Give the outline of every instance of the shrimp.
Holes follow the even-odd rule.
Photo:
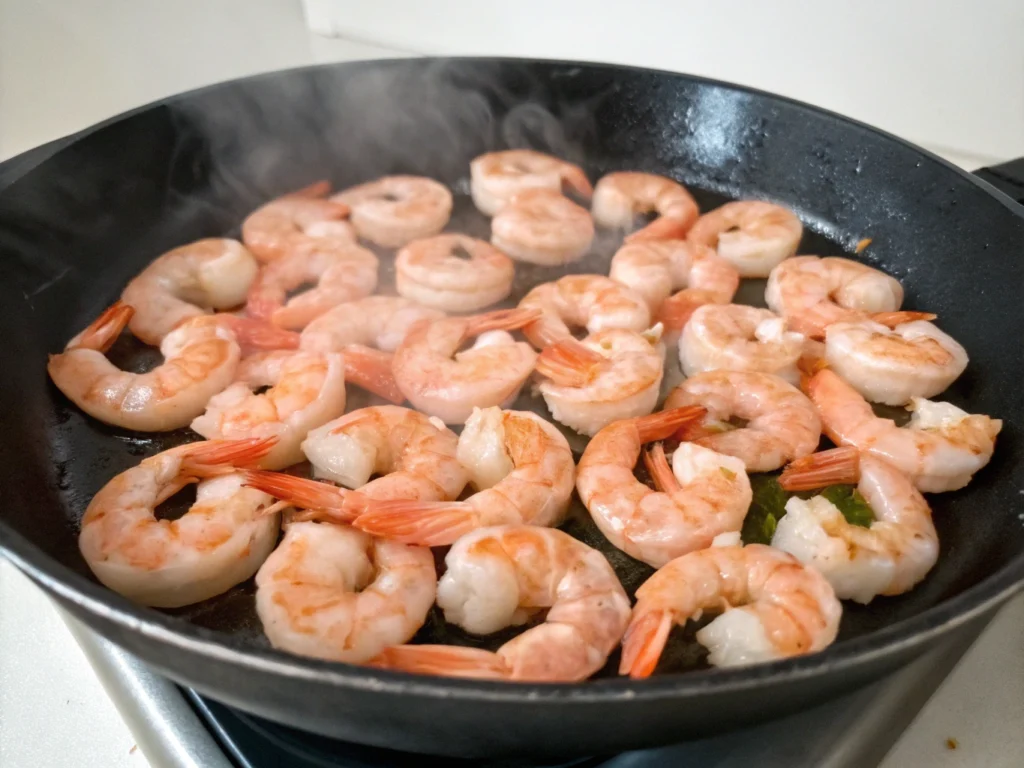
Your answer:
[[[249,314],[287,329],[302,329],[313,320],[339,304],[368,296],[377,286],[378,260],[372,252],[355,244],[335,241],[320,241],[321,245],[281,257],[263,268],[250,290],[246,307]],[[316,283],[314,287],[288,299],[288,294],[310,283]]]
[[[687,234],[687,240],[716,249],[718,255],[733,265],[743,278],[765,278],[782,261],[795,254],[803,233],[803,228],[799,218],[789,208],[761,201],[733,201],[702,215]]]
[[[445,559],[447,570],[437,586],[437,601],[447,621],[475,634],[487,634],[525,622],[529,616],[547,608],[544,622],[528,629],[493,652],[468,647],[435,645],[406,645],[390,647],[372,662],[376,666],[427,674],[526,681],[577,681],[585,679],[600,669],[619,642],[630,618],[629,600],[604,555],[558,529],[513,525],[484,528],[468,534],[455,543]]]
[[[409,329],[419,320],[435,320],[445,317],[445,313],[419,304],[406,298],[374,295],[341,304],[318,317],[303,329],[298,348],[310,352],[342,351],[349,345],[355,344],[375,348],[385,352],[393,352],[405,337]]]
[[[904,405],[915,397],[930,398],[942,392],[958,378],[968,364],[968,354],[961,345],[930,322],[923,320],[897,323],[893,329],[879,322],[837,323],[827,326],[825,334],[825,360],[834,371],[868,400],[893,405]],[[914,315],[904,312],[892,314],[900,316]]]
[[[416,409],[437,417],[449,424],[463,424],[475,407],[505,406],[514,400],[533,369],[537,355],[527,343],[515,341],[506,331],[519,328],[539,318],[537,310],[518,309],[497,311],[480,315],[419,322],[412,328],[394,354],[392,369],[399,388]],[[458,351],[462,343],[477,336],[476,345],[462,352]]]
[[[558,266],[577,261],[588,251],[594,237],[594,225],[588,211],[557,192],[545,189],[529,189],[516,194],[493,218],[491,224],[491,244],[516,260],[546,266]]]
[[[287,255],[305,252],[322,239],[338,242],[355,242],[356,236],[353,227],[347,220],[350,210],[348,206],[324,198],[331,189],[328,181],[321,181],[276,199],[259,208],[246,218],[241,226],[242,242],[260,262],[269,262]]]
[[[451,215],[453,201],[451,193],[444,185],[427,177],[398,175],[385,177],[350,188],[332,196],[331,200],[351,207],[351,220],[360,237],[381,246],[391,248],[402,246],[415,239],[433,236],[445,227]]]
[[[303,460],[300,444],[308,432],[341,414],[345,405],[344,364],[342,355],[336,353],[318,354],[296,352],[286,356],[273,355],[262,358],[261,364],[248,366],[243,372],[245,381],[237,381],[210,399],[203,414],[192,420],[191,428],[208,439],[219,438],[275,437],[277,442],[274,447],[260,462],[259,466],[266,469],[279,469]],[[255,389],[270,387],[265,393],[255,395]]]
[[[113,478],[93,497],[82,518],[78,545],[87,564],[102,584],[136,602],[151,606],[170,608],[191,604],[218,595],[252,576],[274,546],[278,530],[278,516],[264,512],[273,500],[262,492],[242,487],[242,477],[232,469],[256,462],[272,448],[273,438],[232,441],[209,441],[182,445],[148,458]],[[157,520],[154,509],[189,484],[199,481],[195,502],[185,515],[175,520]]]
[[[857,322],[867,319],[869,314],[898,311],[903,300],[903,290],[898,281],[880,271],[855,261],[838,257],[799,256],[783,260],[769,275],[765,297],[769,308],[786,319],[791,329],[813,338],[823,338],[828,325],[838,322]]]
[[[911,478],[918,490],[925,492],[945,492],[965,487],[975,473],[988,463],[994,451],[996,438],[1002,427],[1002,421],[985,415],[971,415],[948,403],[913,398],[908,408],[912,413],[909,425],[900,429],[892,420],[876,417],[870,404],[852,387],[831,370],[826,368],[814,373],[805,388],[821,416],[825,434],[838,445],[850,445],[890,463]]]
[[[536,372],[545,379],[537,386],[554,419],[582,434],[592,436],[613,421],[649,414],[653,411],[658,399],[663,373],[665,350],[660,342],[661,328],[656,326],[643,334],[621,329],[606,329],[590,335],[581,342],[571,338],[543,350],[537,361]]]
[[[803,335],[786,330],[785,321],[769,310],[742,305],[709,305],[698,308],[684,328],[679,341],[679,355],[682,369],[688,377],[705,371],[718,370],[751,371],[773,374],[794,385],[799,384],[800,376],[797,365],[805,350],[806,340]]]
[[[407,642],[424,623],[436,596],[436,571],[430,550],[372,538],[347,526],[312,522],[289,522],[281,542],[256,574],[256,610],[272,646],[295,654],[334,661],[361,663],[377,656],[389,646]]]
[[[739,666],[821,651],[835,641],[843,608],[829,583],[816,569],[803,565],[793,556],[769,546],[754,544],[746,546],[717,546],[680,556],[657,571],[636,592],[637,601],[623,643],[620,672],[635,679],[648,677],[654,672],[673,625],[699,619],[705,610],[723,612],[695,634],[698,641],[710,651],[708,661],[715,666]]]
[[[658,215],[657,219],[626,238],[631,241],[651,239],[658,240],[683,237],[699,216],[699,210],[696,202],[684,186],[671,179],[653,174],[634,172],[617,172],[607,174],[599,180],[594,191],[591,214],[598,225],[608,229],[633,230],[638,216],[653,213]]]
[[[690,440],[715,451],[742,459],[748,472],[767,472],[778,468],[788,461],[805,456],[815,451],[820,441],[821,421],[812,403],[802,392],[777,376],[756,372],[715,370],[699,374],[684,381],[667,398],[665,408],[699,405],[707,409],[708,416],[703,425],[689,425],[679,437]],[[745,427],[733,428],[728,422],[732,417],[746,421]]]
[[[644,444],[667,438],[683,425],[703,416],[704,408],[690,407],[670,410],[613,423],[603,429],[589,442],[577,468],[577,491],[597,526],[610,542],[631,556],[658,568],[681,554],[706,547],[721,533],[739,531],[752,500],[751,487],[742,461],[690,443],[682,443],[673,455],[671,470],[660,445],[644,457],[658,490],[653,490],[633,477],[633,470]]]
[[[878,518],[867,528],[848,523],[839,510],[822,495],[805,500],[794,496],[786,503],[786,513],[778,523],[771,544],[821,572],[833,587],[838,597],[866,604],[878,595],[897,595],[910,590],[923,579],[935,564],[939,554],[939,542],[929,506],[909,478],[888,462],[850,447],[843,447],[806,456],[787,467],[780,479],[781,486],[788,490],[810,490],[836,484],[854,483]]]
[[[426,306],[452,312],[474,312],[504,300],[511,292],[514,275],[514,264],[508,256],[484,241],[458,234],[444,234],[411,242],[399,251],[395,263],[396,288],[400,295]]]
[[[642,296],[618,282],[601,275],[569,275],[557,280],[536,286],[520,301],[519,308],[539,310],[543,313],[538,320],[526,326],[523,331],[532,344],[540,348],[547,347],[572,337],[570,326],[584,327],[591,333],[610,328],[620,328],[640,332],[650,328],[650,312]]]
[[[47,370],[54,383],[68,398],[89,415],[105,423],[128,429],[151,432],[169,431],[185,426],[205,409],[209,400],[232,382],[240,358],[240,349],[234,334],[223,324],[208,321],[206,315],[186,320],[180,327],[165,336],[160,348],[165,362],[145,373],[133,373],[118,369],[104,356],[133,316],[134,309],[119,301],[106,310],[87,328],[68,343],[64,352],[49,357]]]
[[[487,153],[476,158],[470,163],[470,183],[473,202],[485,216],[495,216],[512,197],[526,190],[539,188],[559,192],[563,191],[563,185],[570,187],[579,196],[590,199],[593,189],[585,173],[580,167],[554,157],[531,150],[507,150]]]
[[[458,458],[469,469],[477,492],[464,501],[425,501],[414,497],[368,505],[367,511],[359,515],[354,523],[356,527],[371,534],[406,543],[433,546],[450,544],[471,531],[487,526],[526,524],[540,526],[555,526],[564,520],[574,485],[575,464],[571,450],[565,438],[556,428],[533,413],[490,408],[473,410],[458,441]]]

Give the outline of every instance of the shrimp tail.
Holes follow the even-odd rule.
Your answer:
[[[779,483],[785,491],[800,491],[811,490],[837,484],[851,484],[859,481],[859,451],[850,445],[815,453],[795,460],[788,465],[779,478]]]
[[[303,519],[324,519],[334,522],[349,522],[366,509],[367,499],[362,494],[322,482],[297,477],[283,473],[255,470],[246,471],[244,485],[260,490],[291,505],[317,513],[311,516],[307,515]]]
[[[716,302],[716,295],[710,291],[691,288],[682,290],[671,296],[663,302],[659,310],[657,319],[664,327],[668,333],[681,331],[685,326],[694,312],[702,306]]]
[[[82,348],[105,352],[111,347],[131,319],[135,312],[133,307],[119,300],[109,307],[81,333],[75,343],[68,348]]]
[[[499,310],[466,318],[466,336],[476,336],[488,331],[499,330],[512,330],[519,329],[541,318],[542,312],[538,309],[516,308],[515,309]]]
[[[344,357],[345,379],[368,391],[378,395],[398,406],[405,401],[405,397],[399,388],[392,372],[392,354],[357,344],[349,344],[343,349]]]
[[[673,622],[671,613],[667,609],[644,612],[630,623],[623,640],[623,648],[619,670],[620,674],[629,674],[632,679],[648,678],[654,671],[666,644]]]
[[[814,355],[804,355],[798,360],[797,365],[800,375],[800,388],[805,394],[809,394],[812,381],[820,371],[829,369],[825,358]]]
[[[184,450],[181,473],[197,477],[209,477],[232,472],[237,467],[251,466],[267,455],[278,440],[276,436],[262,438],[251,438],[236,440],[208,440],[192,444]]]
[[[298,349],[300,340],[300,334],[279,328],[263,320],[255,318],[224,315],[224,323],[234,332],[245,356],[256,351]]]
[[[587,177],[585,172],[580,168],[574,166],[563,169],[562,178],[563,182],[578,195],[586,199],[590,199],[593,195],[593,186]]]
[[[367,511],[357,517],[352,525],[369,534],[404,543],[425,546],[440,546],[454,543],[459,538],[481,526],[478,517],[470,505],[459,502],[427,502],[415,500],[372,501]]]
[[[667,216],[661,216],[642,228],[625,237],[624,241],[628,243],[667,240],[677,240],[684,239],[692,223]]]
[[[900,325],[911,322],[918,321],[931,321],[936,319],[937,315],[929,312],[913,311],[902,310],[904,311],[881,312],[872,314],[871,318],[873,321],[893,329]]]
[[[331,190],[331,182],[325,179],[323,179],[281,197],[281,199],[300,198],[306,199],[315,198],[324,198]]]
[[[369,662],[370,666],[424,674],[493,679],[509,678],[510,671],[506,663],[498,654],[481,649],[458,646],[436,645],[397,645],[386,649],[380,654]]]
[[[574,339],[566,339],[544,349],[538,357],[535,368],[538,373],[560,386],[581,387],[589,383],[595,377],[598,367],[606,361],[603,356]]]
[[[681,490],[681,485],[675,476],[669,464],[662,444],[660,442],[653,445],[651,449],[643,454],[644,463],[657,489],[664,493],[671,493]]]
[[[641,443],[648,443],[666,439],[673,435],[677,430],[685,424],[703,418],[707,412],[703,406],[685,406],[654,413],[646,416],[637,417],[633,421],[638,431]]]

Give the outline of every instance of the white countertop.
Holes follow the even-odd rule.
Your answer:
[[[180,0],[176,2],[97,0],[79,2],[0,0],[0,160],[133,107],[199,85],[262,71],[319,62],[411,55],[402,51],[349,40],[321,38],[307,33],[297,0]],[[15,768],[34,766],[87,768],[144,767],[147,763],[51,602],[9,563],[0,560],[0,767]],[[1024,766],[1024,731],[1020,720],[1024,707],[1024,600],[1022,596],[1006,608],[958,666],[885,760],[884,768],[931,767]],[[987,155],[982,147],[958,152],[930,147],[968,168]],[[950,738],[957,740],[957,749],[946,747]]]

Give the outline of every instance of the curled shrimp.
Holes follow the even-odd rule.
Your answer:
[[[569,275],[557,280],[536,286],[519,302],[520,309],[538,310],[542,313],[539,319],[522,329],[530,342],[541,349],[572,337],[571,327],[584,327],[591,333],[610,328],[621,328],[641,332],[650,327],[650,312],[643,297],[622,284],[602,275]]]
[[[739,531],[752,499],[751,487],[742,461],[690,443],[682,443],[674,454],[671,469],[660,445],[645,455],[645,462],[659,490],[655,491],[635,478],[633,472],[644,444],[665,439],[682,426],[703,416],[704,408],[691,407],[670,410],[613,423],[601,430],[588,444],[577,468],[577,491],[598,527],[611,543],[631,556],[658,568],[681,554],[708,546],[718,534]]]
[[[453,203],[450,191],[443,184],[425,177],[400,175],[383,177],[377,180],[352,187],[332,196],[331,201],[350,207],[352,223],[360,237],[384,247],[399,247],[413,240],[438,234],[445,226],[450,218]]]
[[[505,253],[517,260],[545,266],[556,266],[578,261],[589,249],[594,237],[594,226],[589,211],[555,191],[544,189],[529,189],[519,193],[509,200],[491,221],[491,243]]]
[[[654,213],[659,217],[646,226],[628,236],[627,240],[682,238],[700,215],[696,202],[684,186],[671,179],[653,174],[634,172],[614,172],[606,175],[600,179],[595,187],[592,204],[592,214],[596,223],[603,228],[629,231],[634,229],[638,216]]]
[[[471,312],[480,310],[507,298],[511,291],[514,274],[514,263],[510,258],[487,242],[459,234],[444,234],[413,241],[400,250],[395,261],[396,288],[399,294],[422,305],[451,312]]]
[[[237,381],[210,399],[203,414],[194,419],[191,424],[192,429],[207,438],[241,439],[251,437],[274,437],[277,441],[273,448],[260,462],[260,466],[267,469],[282,468],[303,460],[300,444],[310,430],[340,415],[345,407],[344,364],[342,355],[334,353],[318,354],[296,352],[286,356],[275,355],[262,358],[259,364],[249,365],[243,372],[244,381]],[[266,392],[256,395],[255,390],[269,386]]]
[[[658,399],[663,373],[665,350],[660,342],[661,328],[657,326],[643,334],[620,329],[607,329],[591,334],[582,341],[570,338],[544,349],[537,360],[536,371],[543,379],[537,387],[555,420],[584,435],[592,436],[611,422],[648,414],[653,411]]]
[[[854,484],[877,517],[868,528],[848,523],[838,508],[821,495],[805,500],[794,496],[786,503],[786,513],[778,523],[771,544],[821,572],[833,587],[838,597],[866,604],[878,595],[895,595],[907,592],[922,580],[936,563],[939,553],[939,541],[928,504],[907,476],[884,460],[849,447],[843,447],[807,456],[788,466],[779,480],[786,490],[811,490],[835,484]]]
[[[78,545],[86,562],[102,584],[136,602],[157,607],[180,607],[213,597],[252,576],[274,546],[278,530],[278,516],[264,513],[272,501],[268,495],[242,486],[242,478],[232,467],[243,467],[260,459],[272,448],[273,439],[250,439],[235,441],[206,441],[179,446],[151,457],[111,479],[92,499],[82,519]],[[156,519],[154,509],[189,484],[198,482],[195,504],[177,520]]]
[[[710,651],[708,662],[716,666],[738,666],[816,652],[830,645],[836,639],[842,608],[830,584],[816,569],[803,565],[793,556],[769,546],[754,544],[746,546],[717,546],[684,555],[663,566],[636,591],[637,600],[623,644],[620,673],[643,679],[653,674],[673,625],[699,619],[705,611],[723,612],[696,634],[697,640]]]
[[[799,218],[790,210],[782,206],[761,201],[733,201],[700,216],[687,234],[687,240],[716,249],[717,254],[733,265],[743,278],[765,278],[781,262],[796,253],[803,231]]]
[[[342,351],[349,345],[355,344],[370,347],[386,352],[393,352],[405,337],[409,329],[420,320],[435,320],[446,316],[443,312],[417,303],[406,298],[374,295],[341,304],[318,317],[303,329],[299,345],[302,350],[310,352]]]
[[[850,445],[890,463],[911,478],[918,489],[924,492],[945,492],[965,487],[975,473],[989,462],[994,451],[996,438],[1002,427],[1002,421],[985,415],[971,415],[948,403],[913,398],[908,408],[913,412],[907,427],[897,427],[894,421],[877,417],[864,397],[831,370],[826,368],[814,374],[806,384],[806,391],[820,414],[825,434],[838,445]]]
[[[537,310],[519,309],[498,311],[475,316],[422,321],[412,328],[394,354],[392,369],[399,388],[415,408],[451,424],[463,424],[475,407],[506,406],[514,400],[535,366],[536,354],[527,343],[516,341],[506,331],[521,328],[539,317]],[[477,340],[473,347],[461,352],[459,348],[474,336]]]
[[[707,418],[702,425],[689,425],[679,436],[721,453],[742,459],[748,472],[765,472],[774,470],[791,460],[805,456],[815,451],[820,441],[822,425],[814,406],[800,390],[775,375],[757,372],[716,370],[698,374],[686,380],[670,393],[665,404],[666,408],[700,405],[707,409]],[[746,421],[745,427],[734,428],[728,420],[737,418]]]
[[[882,272],[853,260],[837,257],[798,256],[784,260],[769,275],[765,297],[769,308],[786,319],[791,329],[817,339],[823,338],[827,327],[835,322],[857,322],[867,319],[870,314],[894,312],[899,309],[903,299],[903,290],[898,281]]]
[[[574,485],[575,461],[566,439],[556,428],[534,414],[491,407],[473,410],[458,441],[458,459],[468,467],[477,492],[464,501],[431,502],[413,497],[370,505],[354,522],[356,527],[369,533],[405,543],[435,546],[450,544],[471,531],[488,526],[522,524],[553,527],[564,519]]]
[[[555,157],[531,150],[508,150],[487,153],[476,158],[470,163],[470,183],[473,202],[481,212],[488,216],[495,216],[512,197],[526,190],[538,188],[560,193],[566,185],[580,196],[589,199],[593,189],[584,171],[579,167]]]
[[[257,209],[244,220],[241,230],[243,244],[262,262],[269,262],[287,255],[306,252],[320,240],[354,242],[356,237],[353,227],[347,220],[350,211],[349,206],[323,198],[331,191],[328,181],[321,181],[273,200]]]
[[[373,665],[423,674],[529,681],[576,681],[585,679],[601,668],[620,640],[629,619],[629,601],[611,566],[601,553],[557,529],[513,525],[479,529],[458,540],[445,558],[447,568],[437,587],[437,601],[448,621],[474,634],[487,634],[525,622],[532,615],[547,608],[544,622],[526,630],[493,652],[467,647],[436,645],[406,645],[390,647],[374,660]]]

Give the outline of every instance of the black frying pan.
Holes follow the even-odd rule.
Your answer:
[[[981,182],[927,153],[868,127],[779,97],[686,76],[611,66],[528,61],[423,59],[343,65],[278,73],[212,87],[152,105],[82,133],[0,192],[0,342],[3,356],[0,533],[5,553],[75,616],[168,676],[233,706],[310,731],[392,748],[459,755],[595,754],[675,741],[782,715],[865,683],[900,666],[954,628],[986,620],[1024,581],[1024,457],[1018,426],[1024,418],[1024,358],[1018,344],[1024,333],[1024,220],[1019,207]],[[77,522],[91,495],[117,472],[187,436],[130,435],[101,426],[76,410],[46,381],[45,357],[88,323],[152,257],[198,237],[236,233],[242,217],[264,200],[327,176],[339,187],[393,172],[430,175],[464,192],[471,157],[503,146],[531,146],[582,163],[593,179],[612,169],[640,169],[674,176],[696,191],[704,209],[730,197],[766,197],[795,208],[809,230],[800,252],[842,253],[866,236],[874,241],[862,257],[903,280],[908,307],[936,311],[943,327],[965,345],[973,359],[947,399],[1007,420],[994,459],[965,490],[931,497],[943,550],[938,565],[923,584],[906,596],[846,608],[839,642],[821,654],[744,669],[700,669],[700,659],[682,652],[662,675],[641,683],[610,677],[575,685],[502,684],[410,676],[294,657],[268,649],[255,621],[250,583],[204,604],[170,613],[137,607],[95,583],[77,550]],[[486,234],[486,226],[461,199],[452,226]],[[128,365],[146,365],[137,348],[115,353]],[[523,270],[517,287],[556,275]],[[618,561],[624,579],[636,581],[644,572]],[[453,640],[433,623],[424,632]]]

